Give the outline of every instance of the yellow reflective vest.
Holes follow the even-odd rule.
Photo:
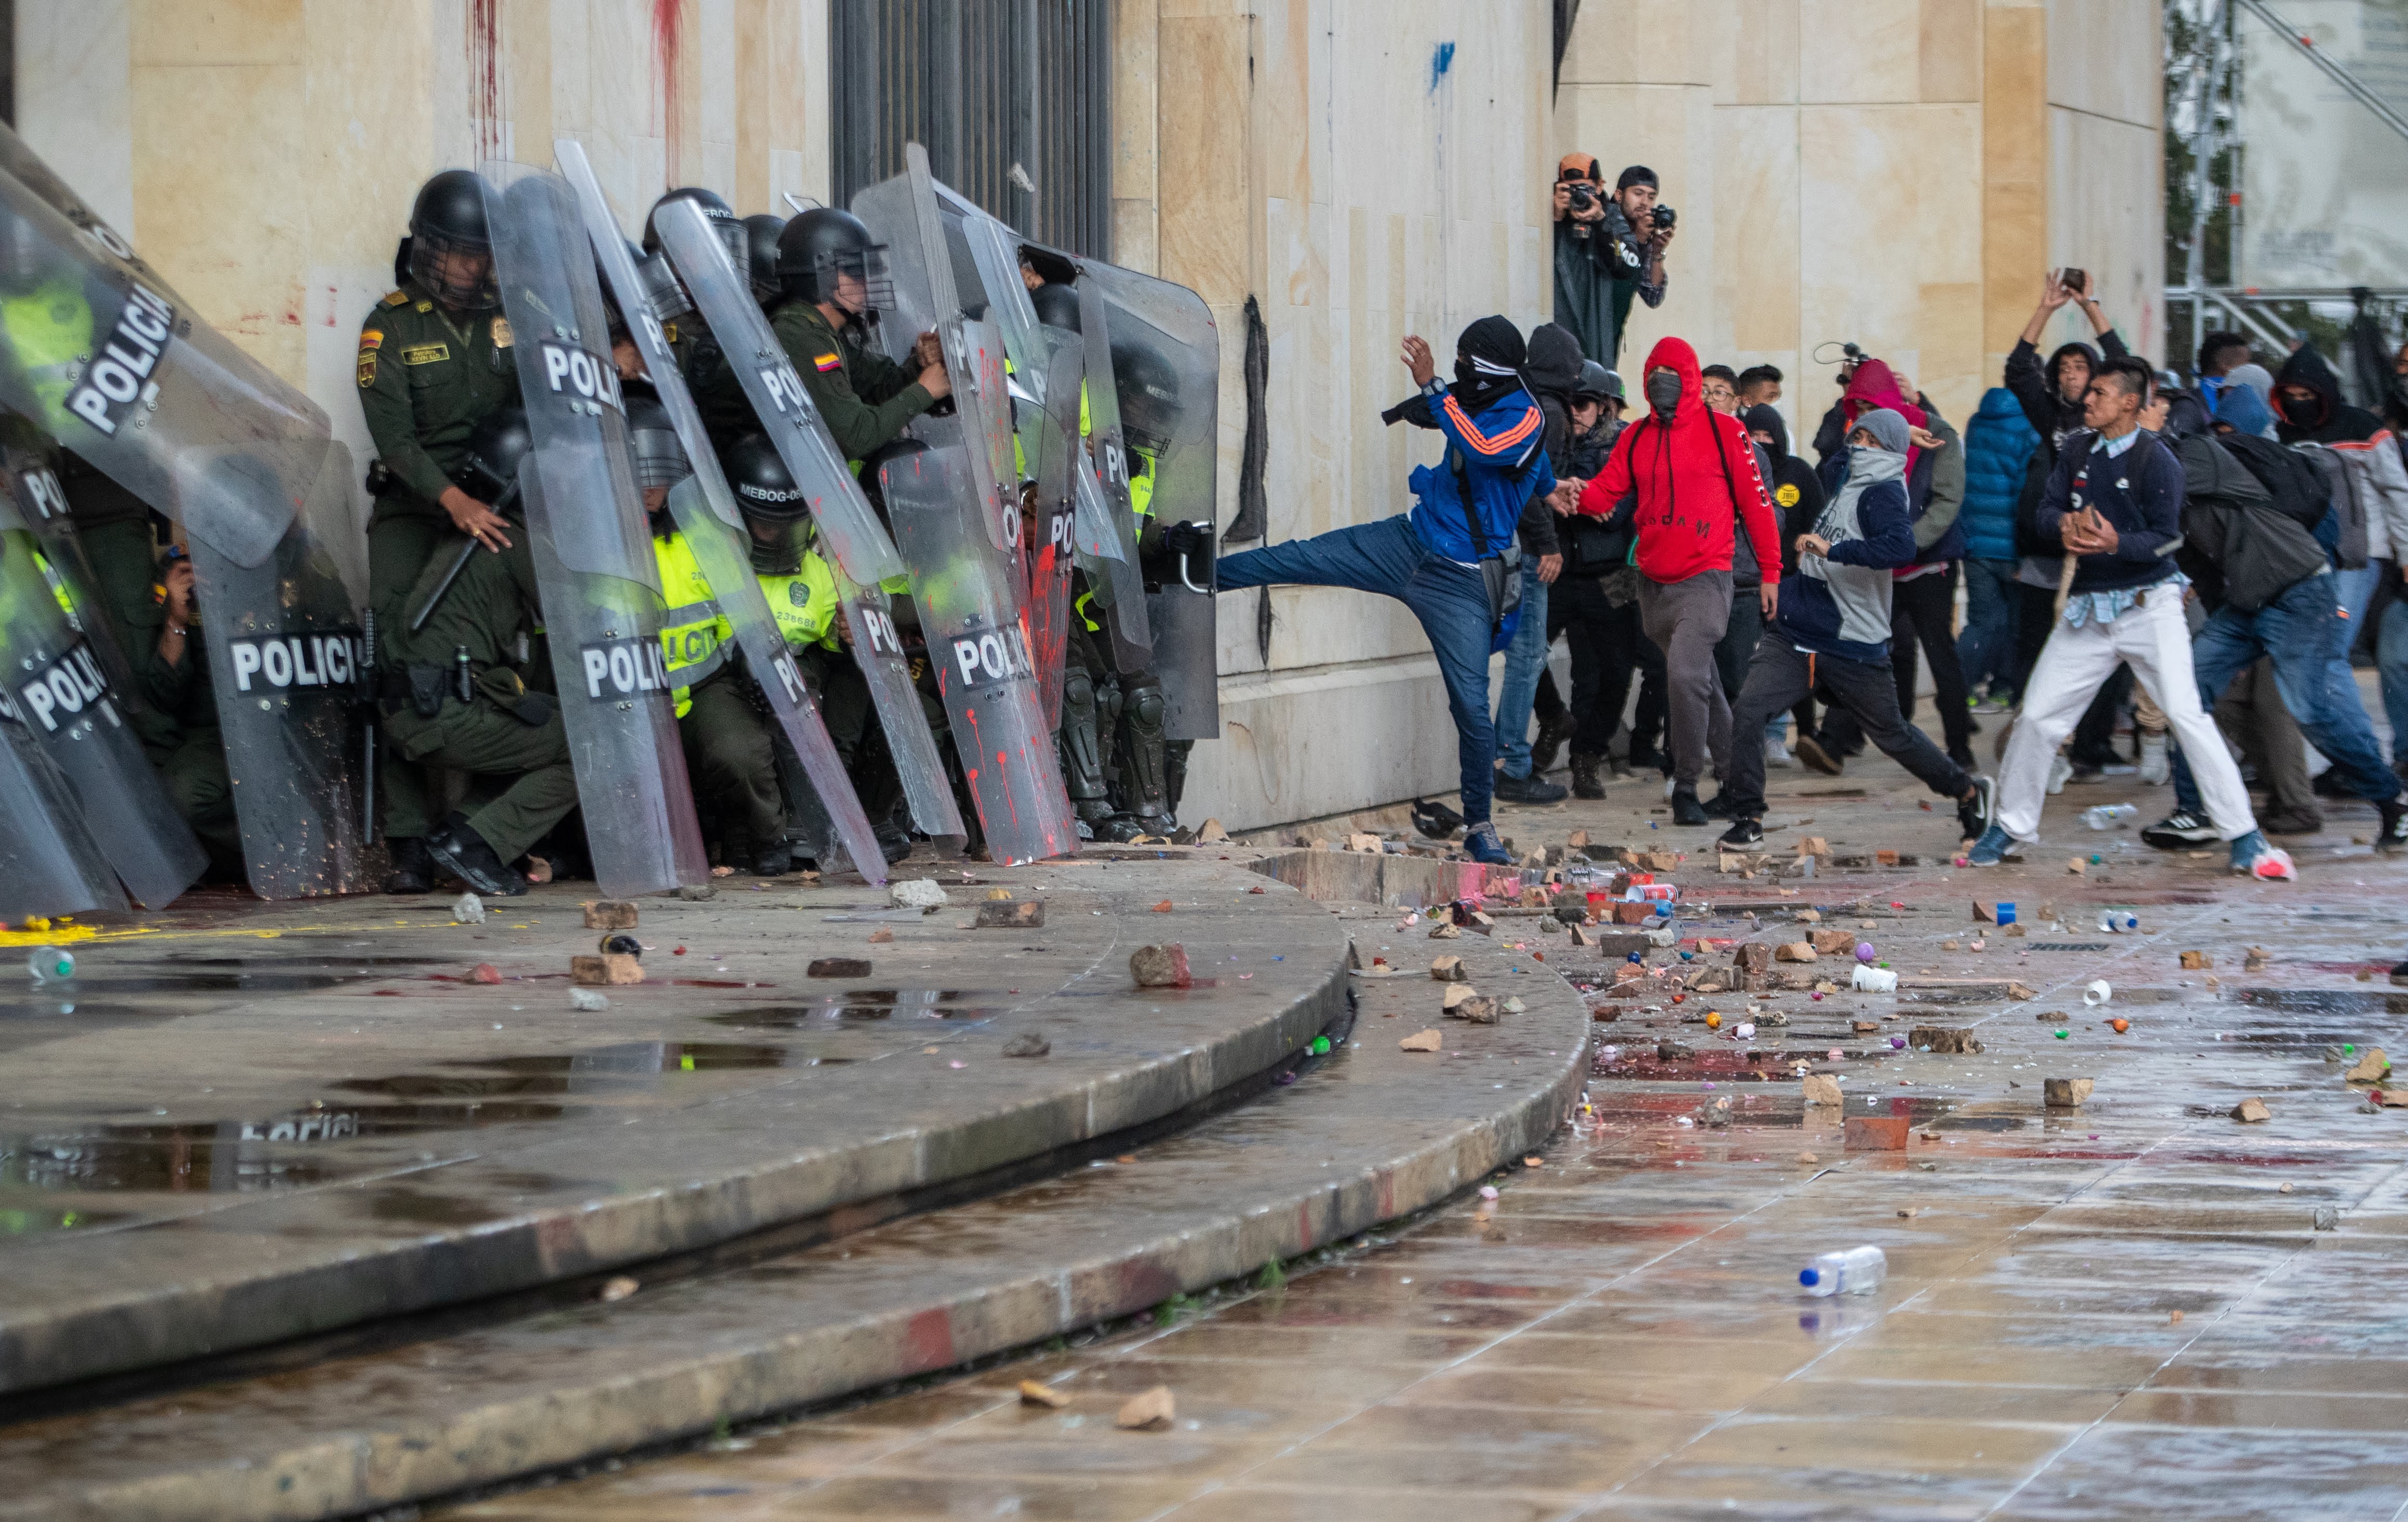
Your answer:
[[[676,715],[681,719],[691,711],[691,689],[715,673],[725,658],[725,642],[732,637],[732,626],[719,611],[710,584],[682,533],[675,531],[652,539],[666,603],[661,634],[666,666],[671,676]]]
[[[839,648],[835,627],[838,607],[834,577],[825,562],[815,550],[804,553],[799,571],[790,574],[759,573],[756,578],[787,645],[797,648],[820,645],[832,650]]]

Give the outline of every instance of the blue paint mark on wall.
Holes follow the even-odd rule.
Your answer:
[[[1430,90],[1434,92],[1451,68],[1455,52],[1455,44],[1451,40],[1439,45],[1434,52],[1431,68]]]

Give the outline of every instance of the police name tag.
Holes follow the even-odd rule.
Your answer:
[[[67,408],[104,435],[113,436],[119,428],[122,410],[156,384],[150,378],[170,339],[175,318],[174,307],[138,282],[134,283],[109,337],[67,400]]]
[[[606,405],[624,415],[624,402],[616,366],[608,359],[578,347],[545,338],[540,344],[543,370],[550,391],[569,398],[572,411],[592,409],[598,415],[599,407]]]
[[[580,646],[585,690],[590,700],[613,704],[668,690],[669,682],[662,646],[656,639],[621,639]]]
[[[59,731],[63,723],[72,726],[76,716],[90,709],[95,710],[115,727],[122,723],[108,697],[109,689],[106,678],[85,641],[80,641],[18,685],[23,711],[50,734]]]

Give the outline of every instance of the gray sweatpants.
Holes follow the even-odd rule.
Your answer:
[[[1724,773],[1731,741],[1731,716],[1715,661],[1715,651],[1727,630],[1733,589],[1733,574],[1727,569],[1701,573],[1676,583],[1660,583],[1643,576],[1640,577],[1639,600],[1644,633],[1665,653],[1669,737],[1675,783],[1695,788],[1710,754],[1717,775]]]

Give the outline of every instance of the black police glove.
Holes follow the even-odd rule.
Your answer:
[[[1164,549],[1172,557],[1184,559],[1187,579],[1197,585],[1210,588],[1215,548],[1213,526],[1208,523],[1172,523],[1165,527],[1163,541]]]

